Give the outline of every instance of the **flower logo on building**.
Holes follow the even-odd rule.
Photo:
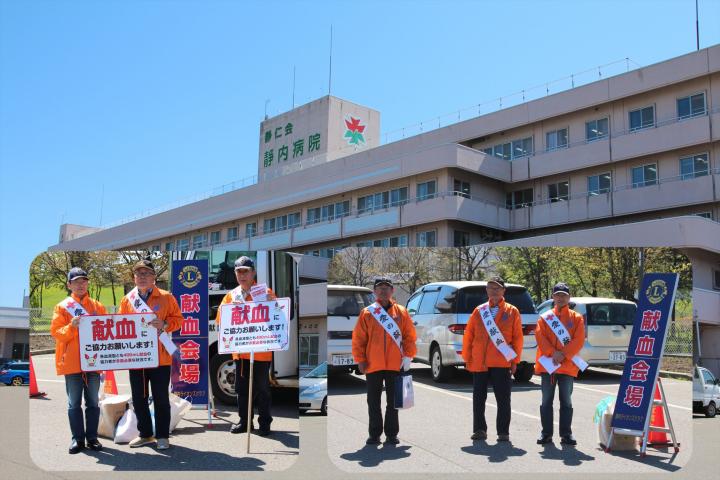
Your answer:
[[[349,145],[354,145],[357,147],[362,145],[366,143],[363,133],[367,125],[361,125],[361,120],[357,118],[351,116],[345,119],[345,123],[347,128],[344,134],[344,138],[346,138]]]

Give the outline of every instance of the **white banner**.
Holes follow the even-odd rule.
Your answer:
[[[218,352],[222,354],[276,351],[289,350],[290,306],[290,298],[279,298],[273,301],[234,303],[220,305],[221,321],[218,332],[219,343]]]
[[[568,344],[571,340],[570,334],[551,309],[544,313],[541,317],[554,333],[563,346]],[[587,362],[578,355],[575,355],[572,359],[573,363],[583,372],[588,366]],[[548,373],[551,373],[548,369]]]
[[[403,353],[401,344],[402,340],[402,335],[398,326],[394,320],[377,301],[367,308],[371,314],[390,336],[401,351],[401,355]]]
[[[499,328],[498,328],[490,311],[489,304],[484,302],[479,308],[481,316],[482,322],[493,344],[504,357],[508,361],[510,361],[517,357],[516,353],[507,343]]]
[[[125,314],[81,316],[79,326],[79,334],[81,370],[86,371],[117,370],[147,368],[153,368],[158,366],[158,339],[157,330],[149,324],[156,316],[151,313]]]
[[[62,303],[63,308],[65,308],[72,317],[80,316],[89,314],[87,312],[81,304],[77,302],[71,297],[67,297]]]

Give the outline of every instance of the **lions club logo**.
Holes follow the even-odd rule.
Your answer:
[[[199,284],[203,277],[199,270],[196,266],[192,265],[188,265],[183,268],[178,275],[178,279],[187,289],[193,288]]]
[[[664,299],[668,292],[668,289],[665,281],[659,279],[653,281],[648,287],[645,292],[645,294],[648,299],[650,303],[654,305],[660,303]]]

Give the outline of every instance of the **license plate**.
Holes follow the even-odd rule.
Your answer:
[[[349,355],[332,355],[332,365],[338,366],[347,365],[352,365],[354,364],[354,360],[352,355],[351,354]]]
[[[626,358],[626,352],[624,351],[611,351],[609,355],[609,361],[625,362]]]

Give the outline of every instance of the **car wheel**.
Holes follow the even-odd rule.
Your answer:
[[[326,416],[327,414],[327,397],[325,397],[322,402],[320,410],[321,414],[321,415]]]
[[[22,377],[18,376],[14,377],[13,376],[11,384],[14,386],[21,386],[23,385],[23,381]]]
[[[444,382],[449,378],[453,370],[452,367],[448,367],[443,365],[442,361],[442,357],[439,346],[434,346],[431,355],[431,374],[434,381],[439,383]]]
[[[223,354],[218,354],[212,357],[210,364],[210,377],[212,390],[214,398],[224,404],[231,405],[236,404],[235,383],[235,364],[231,355]]]
[[[526,383],[530,381],[533,376],[534,372],[534,365],[527,363],[518,364],[514,377],[515,381],[519,383]]]
[[[717,411],[715,403],[711,401],[707,406],[705,409],[705,416],[709,418],[712,418],[716,416]]]

